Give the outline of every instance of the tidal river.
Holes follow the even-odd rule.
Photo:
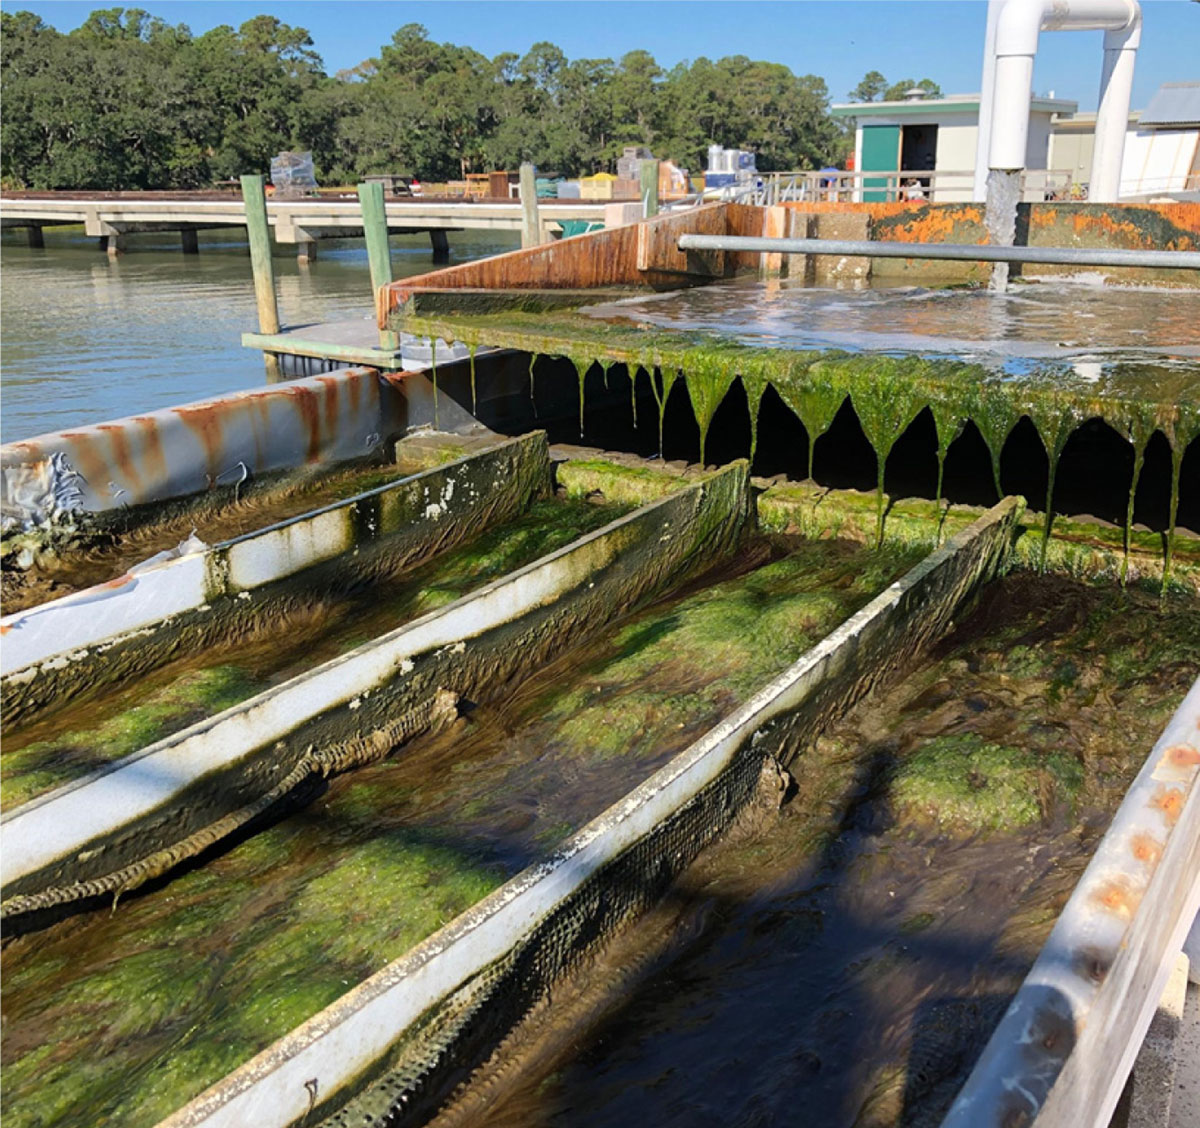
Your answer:
[[[128,253],[113,262],[78,228],[47,228],[44,249],[28,249],[23,231],[5,233],[0,254],[0,307],[4,326],[0,370],[4,384],[0,441],[7,442],[263,384],[262,355],[240,347],[240,334],[258,329],[247,241],[236,231],[200,232],[200,255],[183,256],[177,235],[165,233],[130,237]],[[362,239],[321,241],[317,263],[298,266],[293,247],[278,247],[274,261],[281,322],[286,325],[371,316],[371,294],[366,254]],[[464,231],[450,234],[451,264],[516,249],[516,233]],[[434,269],[427,235],[392,238],[393,276],[408,277]]]

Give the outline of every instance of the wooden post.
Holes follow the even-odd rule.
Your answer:
[[[431,242],[434,263],[449,261],[449,245],[446,231],[439,229],[431,229],[429,233]]]
[[[371,277],[373,300],[377,297],[379,290],[392,282],[391,264],[383,186],[379,181],[359,184],[357,190],[360,203]],[[398,348],[398,335],[389,330],[379,329],[380,348],[394,350]]]
[[[44,247],[44,239],[42,226],[32,225],[27,228],[28,242],[28,246],[31,248],[39,249]]]
[[[534,166],[526,161],[520,165],[520,196],[522,207],[522,235],[521,242],[522,248],[538,246],[541,242],[541,231],[536,192],[536,180]]]
[[[306,266],[317,260],[317,245],[316,241],[301,241],[297,243],[297,263],[303,266]]]
[[[110,258],[115,258],[125,253],[124,236],[122,233],[114,233],[105,237],[105,242],[104,246],[107,254]]]
[[[659,161],[645,159],[640,162],[640,192],[644,207],[644,215],[648,217],[657,215],[659,210]]]
[[[199,253],[197,229],[192,228],[185,228],[180,230],[181,244],[183,254],[195,255]]]
[[[271,251],[271,239],[267,215],[263,175],[244,175],[240,178],[246,216],[260,333],[266,335],[278,334],[280,330]],[[281,377],[277,355],[264,351],[264,361],[269,382],[277,382]]]

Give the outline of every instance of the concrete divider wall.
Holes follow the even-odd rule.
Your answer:
[[[392,483],[193,554],[170,560],[0,620],[4,640],[0,672],[9,721],[26,718],[68,695],[90,692],[155,667],[175,656],[248,635],[297,603],[313,600],[349,584],[410,566],[522,510],[550,484],[548,450],[544,432],[535,432],[486,451]]]
[[[492,700],[506,686],[648,596],[721,559],[738,544],[751,518],[747,465],[741,461],[665,499],[618,520],[476,592],[102,770],[18,808],[5,819],[0,870],[8,914],[25,902],[16,898],[83,883],[130,865],[241,808],[249,797],[268,793],[295,768],[307,746],[327,747],[351,740],[383,739],[399,719],[418,713],[445,691],[470,701]]]
[[[944,1121],[944,1128],[990,1128],[1016,1124],[1055,1128],[1108,1124],[1181,947],[1200,907],[1200,799],[1195,784],[1200,765],[1200,681],[1196,682],[1158,740],[1122,803],[1033,966]]]
[[[332,1115],[332,1124],[409,1123],[435,1109],[453,1084],[480,1063],[553,982],[627,919],[649,904],[702,847],[725,828],[751,795],[768,752],[786,760],[800,753],[828,722],[881,679],[908,666],[924,645],[941,634],[975,589],[1003,567],[1021,504],[1009,498],[923,561],[724,721],[562,845],[551,859],[527,870],[168,1118],[161,1128],[232,1128],[237,1125],[286,1126]],[[346,1104],[347,1093],[369,1081],[375,1083]]]

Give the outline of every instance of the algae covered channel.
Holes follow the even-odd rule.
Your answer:
[[[795,780],[782,808],[748,820],[702,854],[640,921],[556,990],[553,1007],[534,1013],[432,1123],[440,1126],[774,1123],[792,1119],[865,1128],[938,1125],[1032,963],[1149,747],[1200,668],[1200,606],[1056,578],[1016,574],[990,587],[975,610],[897,685],[869,697],[790,765]],[[1160,849],[1149,835],[1141,849]]]
[[[536,501],[527,512],[414,569],[335,596],[323,596],[289,609],[284,616],[258,623],[255,635],[187,654],[97,700],[71,703],[8,735],[0,765],[2,808],[7,810],[195,723],[358,645],[376,635],[443,605],[560,547],[610,521],[623,507],[593,505],[581,500],[549,498]]]
[[[871,551],[853,544],[759,539],[690,588],[650,607],[540,672],[499,704],[470,712],[447,732],[419,739],[393,759],[331,782],[328,791],[301,810],[121,906],[12,941],[5,952],[5,1117],[20,1125],[98,1118],[113,1124],[152,1124],[550,849],[707,727],[756,685],[782,669],[915,561],[913,550]]]

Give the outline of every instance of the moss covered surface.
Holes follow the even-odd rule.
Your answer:
[[[398,577],[336,599],[325,600],[294,612],[266,637],[192,656],[160,669],[139,684],[58,713],[6,739],[0,762],[0,802],[6,810],[239,702],[271,684],[278,683],[476,589],[567,544],[624,513],[622,506],[599,507],[579,501],[539,500],[522,515]]]
[[[912,563],[912,553],[869,553],[857,545],[832,543],[752,546],[723,574],[633,617],[606,637],[559,660],[499,707],[478,709],[446,733],[414,742],[400,756],[334,781],[322,800],[149,894],[122,902],[119,909],[13,942],[5,958],[4,1117],[14,1125],[84,1122],[148,1126],[457,914],[610,804],[767,678],[781,670]],[[501,554],[479,541],[473,568],[502,567]]]
[[[898,684],[868,698],[790,764],[797,791],[780,815],[739,827],[699,857],[654,908],[585,971],[589,1022],[564,1029],[540,1012],[549,1033],[525,1055],[536,1065],[508,1091],[495,1084],[472,1123],[497,1128],[570,1121],[584,1107],[594,1124],[708,1122],[715,1107],[729,1123],[790,1123],[802,1107],[807,1122],[873,1128],[936,1128],[1038,952],[1132,779],[1200,668],[1200,602],[1020,573],[989,586],[974,611]],[[558,986],[556,1004],[579,985]]]

